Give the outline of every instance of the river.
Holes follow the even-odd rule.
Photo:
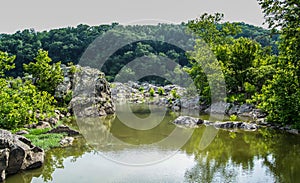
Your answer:
[[[167,111],[165,115],[159,124],[150,129],[138,130],[131,128],[116,116],[109,116],[98,119],[81,119],[74,122],[74,127],[79,129],[83,135],[76,138],[75,143],[70,147],[52,149],[46,152],[46,158],[44,166],[39,169],[24,172],[7,178],[6,183],[15,183],[70,182],[74,183],[93,182],[205,182],[238,182],[245,183],[274,182],[295,183],[300,181],[300,136],[294,135],[269,129],[261,129],[253,132],[236,130],[232,131],[212,129],[212,127],[199,126],[199,128],[191,129],[178,128],[171,122],[181,114]],[[146,119],[150,115],[148,110],[143,107],[134,107],[133,112],[141,119]],[[159,143],[171,137],[172,141],[165,143]],[[211,116],[199,116],[205,120]],[[155,120],[155,110],[152,114]],[[156,112],[164,110],[159,108]]]

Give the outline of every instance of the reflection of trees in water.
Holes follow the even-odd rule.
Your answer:
[[[212,142],[206,149],[202,150],[199,145],[200,144],[205,128],[204,126],[195,130],[193,135],[189,141],[182,148],[187,154],[194,157],[196,162],[195,166],[185,172],[185,182],[236,182],[238,171],[242,170],[247,173],[254,171],[254,165],[257,160],[262,161],[262,167],[268,175],[273,176],[276,182],[297,182],[300,178],[300,140],[299,136],[281,133],[277,131],[272,131],[265,129],[261,129],[257,132],[246,132],[242,131],[234,132],[229,132],[224,130],[220,130],[215,138]],[[158,127],[153,133],[131,131],[130,129],[125,129],[115,116],[102,117],[99,124],[99,119],[85,119],[86,125],[85,129],[91,139],[95,138],[103,142],[107,142],[107,137],[112,134],[117,137],[126,139],[129,144],[131,137],[143,138],[144,143],[150,142],[159,134],[164,136],[169,134],[175,128],[170,122],[178,116],[175,114],[170,115]],[[9,178],[6,182],[30,183],[33,177],[40,177],[46,182],[52,181],[52,175],[55,169],[65,168],[63,163],[66,158],[71,158],[71,162],[74,162],[84,154],[88,152],[94,151],[87,143],[84,138],[78,138],[76,143],[71,147],[52,149],[47,152],[45,163],[43,167],[39,169],[25,172]],[[119,151],[122,147],[107,148],[103,147],[102,151]]]
[[[236,177],[236,173],[234,169],[227,166],[221,166],[217,161],[208,159],[208,155],[207,154],[197,158],[197,165],[192,168],[185,173],[185,181],[188,182],[194,182],[192,183],[201,182],[207,182],[205,183],[214,182],[233,182],[235,175]]]
[[[57,169],[63,169],[64,167],[63,163],[66,158],[73,158],[69,161],[74,162],[76,162],[78,158],[81,158],[83,154],[88,153],[86,152],[91,152],[92,150],[89,146],[85,145],[85,140],[81,137],[79,138],[78,138],[76,143],[75,145],[71,147],[61,148],[52,149],[48,151],[47,152],[44,166],[42,168],[41,175],[44,181],[47,182],[52,181],[52,175],[56,168]]]
[[[253,172],[255,161],[262,160],[264,168],[267,172],[266,173],[274,176],[276,182],[295,182],[300,179],[300,161],[299,157],[300,151],[300,144],[299,137],[263,129],[258,132],[231,132],[220,130],[213,142],[205,149],[201,152],[199,146],[205,126],[195,130],[191,139],[182,149],[191,155],[194,155],[197,163],[194,167],[186,171],[185,178],[187,182],[236,182],[237,173],[240,168],[246,172]],[[233,136],[232,133],[236,133]]]

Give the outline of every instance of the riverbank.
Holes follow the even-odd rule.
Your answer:
[[[245,122],[251,126],[256,126],[256,130],[260,127],[265,127],[285,131],[289,133],[299,135],[299,130],[294,128],[290,125],[284,125],[273,123],[267,122],[266,116],[267,114],[262,111],[251,104],[238,104],[222,102],[213,103],[213,104],[209,106],[205,105],[200,105],[199,102],[200,97],[196,95],[191,95],[187,89],[179,86],[174,85],[158,86],[151,84],[147,83],[131,82],[132,81],[125,83],[111,83],[111,88],[112,98],[114,102],[120,104],[124,103],[139,104],[144,104],[155,105],[159,106],[166,107],[176,112],[183,111],[187,114],[189,110],[195,111],[199,111],[200,114],[206,114],[226,116],[233,121],[226,122],[231,124],[236,123],[243,123]],[[242,120],[246,118],[248,120]]]

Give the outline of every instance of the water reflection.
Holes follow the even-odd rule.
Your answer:
[[[279,132],[265,129],[261,129],[257,132],[231,131],[219,130],[216,136],[210,144],[206,147],[203,146],[203,133],[211,128],[203,126],[194,130],[192,136],[186,144],[171,158],[156,164],[143,167],[139,167],[127,166],[113,162],[104,157],[103,154],[111,156],[116,156],[120,158],[129,158],[136,159],[141,152],[149,155],[147,156],[161,156],[174,150],[171,146],[148,148],[143,148],[142,144],[150,144],[159,141],[169,135],[176,127],[170,122],[175,119],[179,114],[169,112],[162,123],[150,131],[139,131],[131,129],[125,126],[114,116],[108,116],[103,118],[95,124],[96,120],[85,121],[87,133],[89,139],[96,139],[94,144],[87,145],[85,139],[79,137],[73,147],[53,149],[47,152],[46,162],[44,166],[38,170],[28,171],[8,178],[7,182],[22,182],[26,183],[33,182],[129,182],[242,182],[296,182],[300,180],[300,140],[299,136]],[[123,142],[136,145],[129,148],[127,147],[107,144],[112,135],[113,136]],[[138,115],[147,115],[139,110]],[[106,144],[99,144],[99,139]]]

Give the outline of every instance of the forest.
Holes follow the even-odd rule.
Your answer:
[[[300,34],[300,15],[297,9],[299,2],[281,1],[277,3],[263,0],[258,0],[264,12],[269,29],[254,26],[243,23],[231,23],[223,21],[224,15],[217,13],[213,15],[205,14],[194,20],[177,25],[167,24],[130,26],[125,28],[133,29],[148,35],[154,35],[159,31],[169,32],[171,36],[183,34],[187,31],[201,37],[208,45],[218,60],[225,78],[227,91],[226,102],[252,103],[267,113],[269,122],[287,125],[291,125],[295,128],[300,128],[300,89],[300,54],[299,50]],[[123,26],[116,23],[109,25],[90,26],[81,24],[76,27],[69,27],[40,32],[30,29],[17,32],[13,34],[0,34],[0,72],[1,76],[0,83],[1,87],[0,100],[0,127],[10,129],[16,128],[28,123],[36,122],[35,111],[43,111],[50,115],[57,108],[61,107],[54,98],[54,89],[63,79],[61,64],[77,64],[86,48],[100,35],[117,26]],[[123,48],[110,57],[102,71],[106,74],[108,80],[113,82],[118,71],[129,61],[135,58],[151,54],[167,56],[177,61],[193,79],[201,97],[200,103],[210,104],[210,90],[207,78],[200,63],[205,61],[201,52],[200,45],[196,45],[194,51],[188,54],[167,44],[148,41],[144,41],[131,44]],[[38,78],[37,83],[29,77]],[[165,81],[157,80],[159,85]],[[212,70],[214,65],[208,65]]]

